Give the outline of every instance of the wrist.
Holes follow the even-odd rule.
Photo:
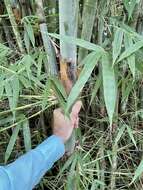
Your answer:
[[[60,135],[55,132],[54,131],[53,135],[59,138],[62,142],[63,143],[65,143],[66,142],[64,138]]]

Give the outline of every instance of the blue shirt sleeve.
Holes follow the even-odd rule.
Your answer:
[[[4,167],[0,166],[0,190],[32,190],[35,185],[39,183],[40,180],[46,172],[48,170],[53,166],[54,162],[55,162],[62,157],[65,151],[65,148],[61,138],[54,135],[53,135],[47,139],[41,144],[36,148],[30,151],[16,160],[16,161]]]

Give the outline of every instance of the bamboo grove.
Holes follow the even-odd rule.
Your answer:
[[[50,127],[51,115],[53,109],[58,106],[61,106],[67,116],[72,106],[77,99],[81,99],[83,103],[83,110],[80,116],[80,127],[74,131],[72,137],[66,146],[67,154],[43,179],[37,189],[47,189],[54,190],[58,189],[77,190],[104,190],[109,189],[113,190],[122,189],[138,190],[143,189],[143,180],[142,176],[143,168],[143,77],[143,0],[48,0],[1,0],[0,3],[0,163],[5,164],[12,161],[20,155],[34,147],[49,135],[51,131]]]

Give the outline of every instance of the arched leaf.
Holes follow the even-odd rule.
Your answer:
[[[134,53],[138,50],[143,47],[143,41],[138,41],[130,47],[125,50],[121,55],[117,61],[118,62],[119,62],[128,57]]]
[[[101,53],[97,52],[93,53],[95,54],[92,53],[92,57],[89,53],[88,57],[85,58],[86,62],[85,61],[84,66],[80,74],[79,78],[73,87],[69,96],[67,100],[67,105],[66,112],[68,112],[71,107],[76,100],[78,96],[83,88],[85,84],[88,80],[92,72],[99,60],[101,56]]]

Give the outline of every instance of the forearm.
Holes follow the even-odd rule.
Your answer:
[[[17,190],[21,189],[28,190],[32,189],[40,180],[42,176],[46,173],[47,169],[48,171],[56,161],[63,156],[65,150],[64,149],[64,145],[59,137],[52,135],[54,136],[52,136],[46,140],[36,148],[32,150],[23,156],[22,156],[14,162],[5,167],[1,167],[0,170],[0,187],[6,187],[1,190],[5,190],[7,185],[7,189],[12,190]]]

